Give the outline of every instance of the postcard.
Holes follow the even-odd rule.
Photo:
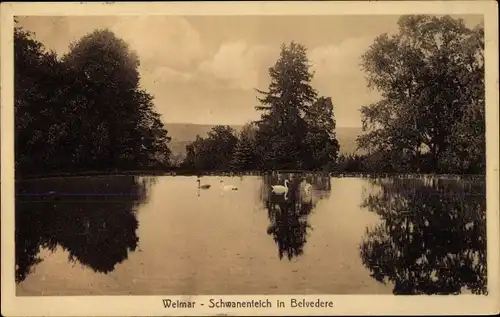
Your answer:
[[[194,2],[64,3],[1,3],[1,134],[2,316],[207,316],[495,314],[499,312],[499,196],[498,7],[496,1],[360,1]]]

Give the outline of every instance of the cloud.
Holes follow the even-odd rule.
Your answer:
[[[157,83],[185,82],[189,81],[192,76],[190,73],[177,71],[168,67],[159,67],[154,69],[150,74],[148,79],[150,82]]]
[[[62,17],[38,17],[18,17],[22,26],[36,33],[36,38],[59,54],[67,52],[69,44],[97,28],[108,28],[129,44],[131,49],[137,52],[140,59],[141,86],[155,96],[155,103],[167,121],[226,122],[243,122],[258,115],[254,108],[257,102],[254,87],[266,90],[269,83],[268,68],[274,65],[279,56],[279,40],[262,43],[251,36],[238,36],[236,40],[234,30],[223,36],[224,32],[215,33],[204,26],[178,16],[166,16]],[[335,107],[335,115],[339,126],[355,126],[360,124],[359,107],[376,99],[377,95],[367,90],[364,74],[360,69],[360,56],[374,40],[368,36],[348,38],[336,45],[330,36],[326,36],[320,41],[310,45],[308,53],[315,75],[313,85],[322,95],[332,97]],[[267,30],[272,34],[282,34],[280,28]]]
[[[237,42],[226,43],[222,44],[212,58],[201,63],[199,69],[201,73],[210,74],[226,83],[229,87],[234,89],[251,90],[255,88],[259,85],[260,78],[263,68],[266,67],[266,62],[272,51],[272,49],[262,45],[250,46],[245,41],[235,41]]]
[[[146,68],[167,66],[173,69],[185,68],[203,58],[203,45],[199,34],[185,18],[176,16],[134,16],[116,17],[27,17],[19,18],[21,24],[27,29],[36,33],[36,38],[46,45],[48,49],[53,49],[60,54],[67,53],[70,42],[79,40],[83,36],[99,28],[108,28],[128,43],[131,49],[137,52],[141,62]]]
[[[310,51],[309,56],[315,74],[313,82],[320,92],[328,92],[336,94],[340,92],[347,94],[370,94],[367,90],[365,75],[361,68],[361,56],[369,47],[373,42],[375,38],[367,37],[360,37],[345,40],[336,45],[328,45],[316,47]],[[358,98],[350,95],[345,95],[342,99]]]
[[[316,70],[317,76],[346,75],[350,75],[356,71],[360,70],[360,64],[362,55],[374,41],[374,38],[370,37],[361,37],[348,39],[336,45],[319,46],[310,51],[309,56],[314,69]]]
[[[139,55],[142,63],[149,64],[153,64],[157,67],[167,66],[174,69],[184,68],[195,62],[203,57],[203,47],[199,33],[193,28],[187,20],[181,17],[146,16],[122,18],[111,28],[117,35],[127,41],[130,45]]]
[[[176,16],[134,16],[116,17],[19,17],[20,25],[29,30],[35,32],[35,37],[45,45],[47,49],[55,50],[60,56],[68,52],[70,43],[77,41],[85,35],[97,29],[110,29],[117,36],[129,44],[129,48],[138,54],[140,62],[141,86],[155,95],[161,95],[161,91],[166,85],[174,83],[186,83],[191,79],[193,70],[197,67],[198,63],[204,59],[204,50],[200,35],[185,18]]]
[[[364,105],[371,103],[379,99],[380,96],[378,92],[367,89],[367,83],[365,75],[360,66],[362,54],[366,51],[375,39],[371,37],[359,37],[345,40],[336,45],[327,45],[321,46],[311,49],[309,56],[315,75],[313,81],[313,85],[319,92],[322,95],[331,97],[335,107],[335,114],[338,126],[360,126],[360,119],[359,108]]]

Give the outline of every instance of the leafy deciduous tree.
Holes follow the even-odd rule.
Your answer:
[[[440,17],[421,15],[403,16],[399,21],[399,33],[392,36],[385,34],[379,36],[362,57],[362,65],[368,76],[369,86],[378,90],[383,94],[380,101],[362,108],[363,128],[371,131],[358,138],[359,146],[373,152],[379,152],[402,166],[412,166],[419,170],[425,167],[434,171],[443,170],[443,159],[455,153],[455,143],[460,145],[464,129],[475,135],[474,144],[464,145],[462,152],[473,153],[476,147],[483,148],[484,137],[479,126],[484,107],[483,58],[482,28],[472,30],[467,28],[462,20],[455,20],[448,16]],[[471,109],[476,116],[476,124],[470,127],[469,118]],[[482,154],[480,150],[475,156],[479,158]],[[428,157],[428,163],[422,162]]]
[[[168,164],[170,153],[168,146],[170,139],[158,113],[154,111],[153,97],[139,88],[138,60],[136,55],[128,49],[128,45],[108,30],[96,30],[71,44],[69,53],[59,60],[54,52],[46,52],[42,44],[35,39],[33,35],[17,25],[14,32],[15,77],[16,171],[22,173],[36,173],[118,168],[119,169],[135,169],[164,167]]]
[[[308,125],[308,131],[304,143],[305,155],[309,155],[305,163],[306,167],[309,169],[317,169],[324,168],[331,169],[336,161],[340,146],[336,138],[335,127],[336,126],[334,117],[333,106],[331,98],[320,97],[315,103],[313,103],[305,117],[305,119]]]
[[[222,170],[229,169],[238,140],[233,129],[228,126],[222,126],[214,126],[205,138],[197,136],[196,140],[186,146],[186,157],[182,165],[182,168],[200,170]]]

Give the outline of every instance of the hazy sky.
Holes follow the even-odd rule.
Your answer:
[[[269,82],[268,70],[278,58],[280,43],[293,41],[306,45],[315,76],[312,84],[321,95],[331,97],[334,104],[337,126],[361,126],[359,111],[360,106],[376,101],[379,93],[367,89],[365,76],[360,67],[360,57],[377,36],[385,32],[396,33],[398,16],[195,16],[83,17],[26,17],[18,19],[23,27],[35,33],[37,38],[49,49],[55,50],[59,55],[67,52],[69,43],[98,28],[109,28],[129,43],[130,47],[138,53],[140,60],[141,86],[154,95],[157,109],[163,116],[164,122],[182,122],[212,124],[241,124],[259,117],[254,107],[257,103],[255,88],[266,90]],[[480,23],[483,19],[478,16],[464,17],[469,27]]]

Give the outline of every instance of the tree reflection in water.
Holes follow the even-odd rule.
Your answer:
[[[466,289],[475,294],[487,294],[486,243],[486,226],[485,189],[484,180],[469,180],[461,182],[441,179],[425,180],[386,179],[373,182],[380,187],[380,193],[368,195],[362,205],[382,217],[383,223],[367,231],[359,250],[364,264],[371,272],[372,277],[383,283],[391,282],[394,286],[393,294],[459,294]]]
[[[54,252],[59,245],[69,253],[69,261],[78,262],[91,268],[96,272],[107,273],[114,270],[115,265],[127,259],[129,251],[135,251],[139,240],[136,234],[138,223],[135,213],[138,206],[146,202],[147,192],[154,182],[155,178],[142,178],[131,176],[116,176],[110,177],[72,178],[20,182],[16,183],[15,234],[15,248],[16,266],[15,275],[17,284],[22,282],[29,274],[33,266],[42,261],[38,256],[41,248],[46,248]],[[52,195],[42,194],[50,191],[56,191]]]
[[[313,230],[308,219],[318,200],[327,197],[330,191],[330,178],[317,175],[282,174],[280,175],[263,175],[262,199],[267,210],[270,223],[267,229],[267,234],[272,235],[273,239],[278,247],[278,255],[281,260],[285,255],[290,260],[303,254],[303,250],[307,241],[308,231]],[[289,182],[289,190],[287,195],[276,195],[271,192],[271,185],[283,184],[286,178]],[[304,180],[308,182],[314,187],[313,193],[305,193],[301,188]]]

